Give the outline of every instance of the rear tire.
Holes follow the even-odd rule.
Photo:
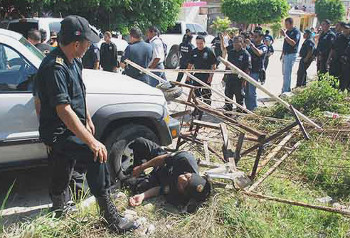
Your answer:
[[[180,58],[178,47],[172,47],[168,55],[167,56],[165,63],[166,68],[172,69],[176,69],[179,66]]]
[[[138,124],[128,124],[114,130],[108,137],[105,142],[108,152],[108,163],[110,175],[111,180],[113,185],[120,185],[120,181],[126,178],[130,175],[132,171],[133,159],[133,151],[128,147],[136,138],[141,137],[148,139],[154,142],[159,144],[159,139],[155,133],[151,129],[146,126]]]

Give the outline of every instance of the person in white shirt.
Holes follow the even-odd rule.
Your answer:
[[[153,49],[153,54],[152,59],[149,65],[150,70],[151,69],[164,69],[165,51],[164,46],[162,41],[158,36],[158,31],[157,27],[153,26],[150,26],[147,31],[147,35],[149,42],[151,45]],[[151,86],[155,87],[156,86],[157,86],[159,82],[155,79],[153,77],[150,81]],[[164,72],[155,72],[155,74],[162,78],[166,80]]]

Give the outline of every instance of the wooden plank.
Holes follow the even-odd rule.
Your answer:
[[[172,118],[178,118],[182,117],[186,115],[188,115],[192,113],[192,110],[184,110],[186,111],[177,112],[170,115]]]
[[[251,186],[248,190],[250,192],[252,191],[265,180],[268,176],[272,174],[283,161],[301,145],[301,141],[299,141],[293,146],[291,151],[289,151],[274,164],[262,177]]]
[[[294,117],[296,120],[299,126],[300,130],[301,130],[303,135],[306,140],[310,140],[310,137],[305,128],[297,113],[296,112],[295,108],[291,105],[290,108]]]
[[[210,156],[208,146],[208,142],[207,141],[203,141],[203,145],[205,156],[206,163],[207,162],[211,163],[210,162]]]
[[[268,164],[270,160],[276,156],[277,154],[285,145],[292,137],[294,134],[295,133],[290,133],[285,137],[281,140],[281,141],[261,162],[258,167],[257,172],[258,173]]]
[[[240,156],[241,151],[245,137],[245,134],[244,133],[240,133],[236,147],[235,154],[235,162],[239,163],[237,162],[239,161],[241,157]]]
[[[226,125],[227,124],[221,123],[219,125],[221,130],[222,138],[223,136],[224,148],[226,150],[228,150],[229,141],[228,132]]]
[[[213,129],[220,129],[220,124],[216,123],[214,123],[203,121],[197,120],[193,120],[193,124],[204,127],[207,127]]]

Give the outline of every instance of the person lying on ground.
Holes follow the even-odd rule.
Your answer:
[[[134,152],[134,160],[133,177],[129,180],[128,184],[136,194],[128,200],[131,206],[140,206],[144,200],[161,195],[164,195],[167,202],[173,205],[186,208],[187,212],[194,212],[209,196],[211,192],[211,183],[207,178],[199,175],[198,166],[195,157],[190,153],[185,151],[181,151],[173,153],[168,153],[155,143],[149,140],[142,138],[138,138],[129,146]],[[149,168],[153,168],[153,171],[147,175],[143,172]]]

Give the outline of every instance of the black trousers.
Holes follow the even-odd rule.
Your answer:
[[[305,63],[303,58],[300,59],[299,67],[297,73],[297,87],[306,86],[307,76],[307,70],[310,66],[312,62],[310,59],[310,61]]]
[[[334,59],[330,64],[329,74],[340,79],[341,74],[342,70],[342,66],[340,65],[342,65],[339,59]]]
[[[342,63],[344,64],[341,64],[341,70],[340,85],[339,85],[341,90],[344,91],[346,89],[350,90],[350,63],[345,63],[347,64]]]
[[[266,71],[269,64],[269,56],[266,56],[264,63],[264,67]]]
[[[220,64],[219,57],[223,56],[222,55],[222,51],[221,48],[215,48],[214,51],[215,55],[217,59],[217,61],[216,65],[218,66]]]
[[[184,74],[183,72],[179,72],[176,80],[177,82],[181,82]],[[188,64],[186,61],[185,63],[180,61],[180,69],[187,69]]]
[[[326,66],[327,62],[327,57],[325,56],[319,56],[317,59],[317,70],[318,74],[324,74],[328,72],[328,70]]]
[[[194,92],[196,97],[201,97],[203,98],[203,102],[208,103],[206,104],[211,105],[211,97],[212,93],[211,89],[203,88],[197,88],[199,89],[195,89]],[[208,82],[207,83],[209,75],[203,74],[195,74],[194,76],[201,80],[203,82],[211,86]],[[201,86],[199,87],[203,86],[194,81],[192,81],[192,85],[195,86]]]
[[[230,97],[228,98],[233,99],[233,96],[235,96],[236,102],[241,105],[243,106],[243,101],[244,97],[242,94],[242,79],[238,78],[238,76],[232,75],[227,75],[225,82],[226,83],[225,90],[225,96]],[[233,108],[231,103],[225,103],[225,107],[229,110],[232,110]]]
[[[67,139],[53,146],[49,158],[49,164],[51,171],[51,181],[49,190],[51,195],[58,195],[65,194],[69,191],[68,187],[73,173],[76,161],[84,165],[87,170],[86,178],[91,192],[95,197],[103,196],[109,193],[110,183],[110,179],[107,164],[93,161],[94,155],[88,146],[75,136],[69,136]]]

